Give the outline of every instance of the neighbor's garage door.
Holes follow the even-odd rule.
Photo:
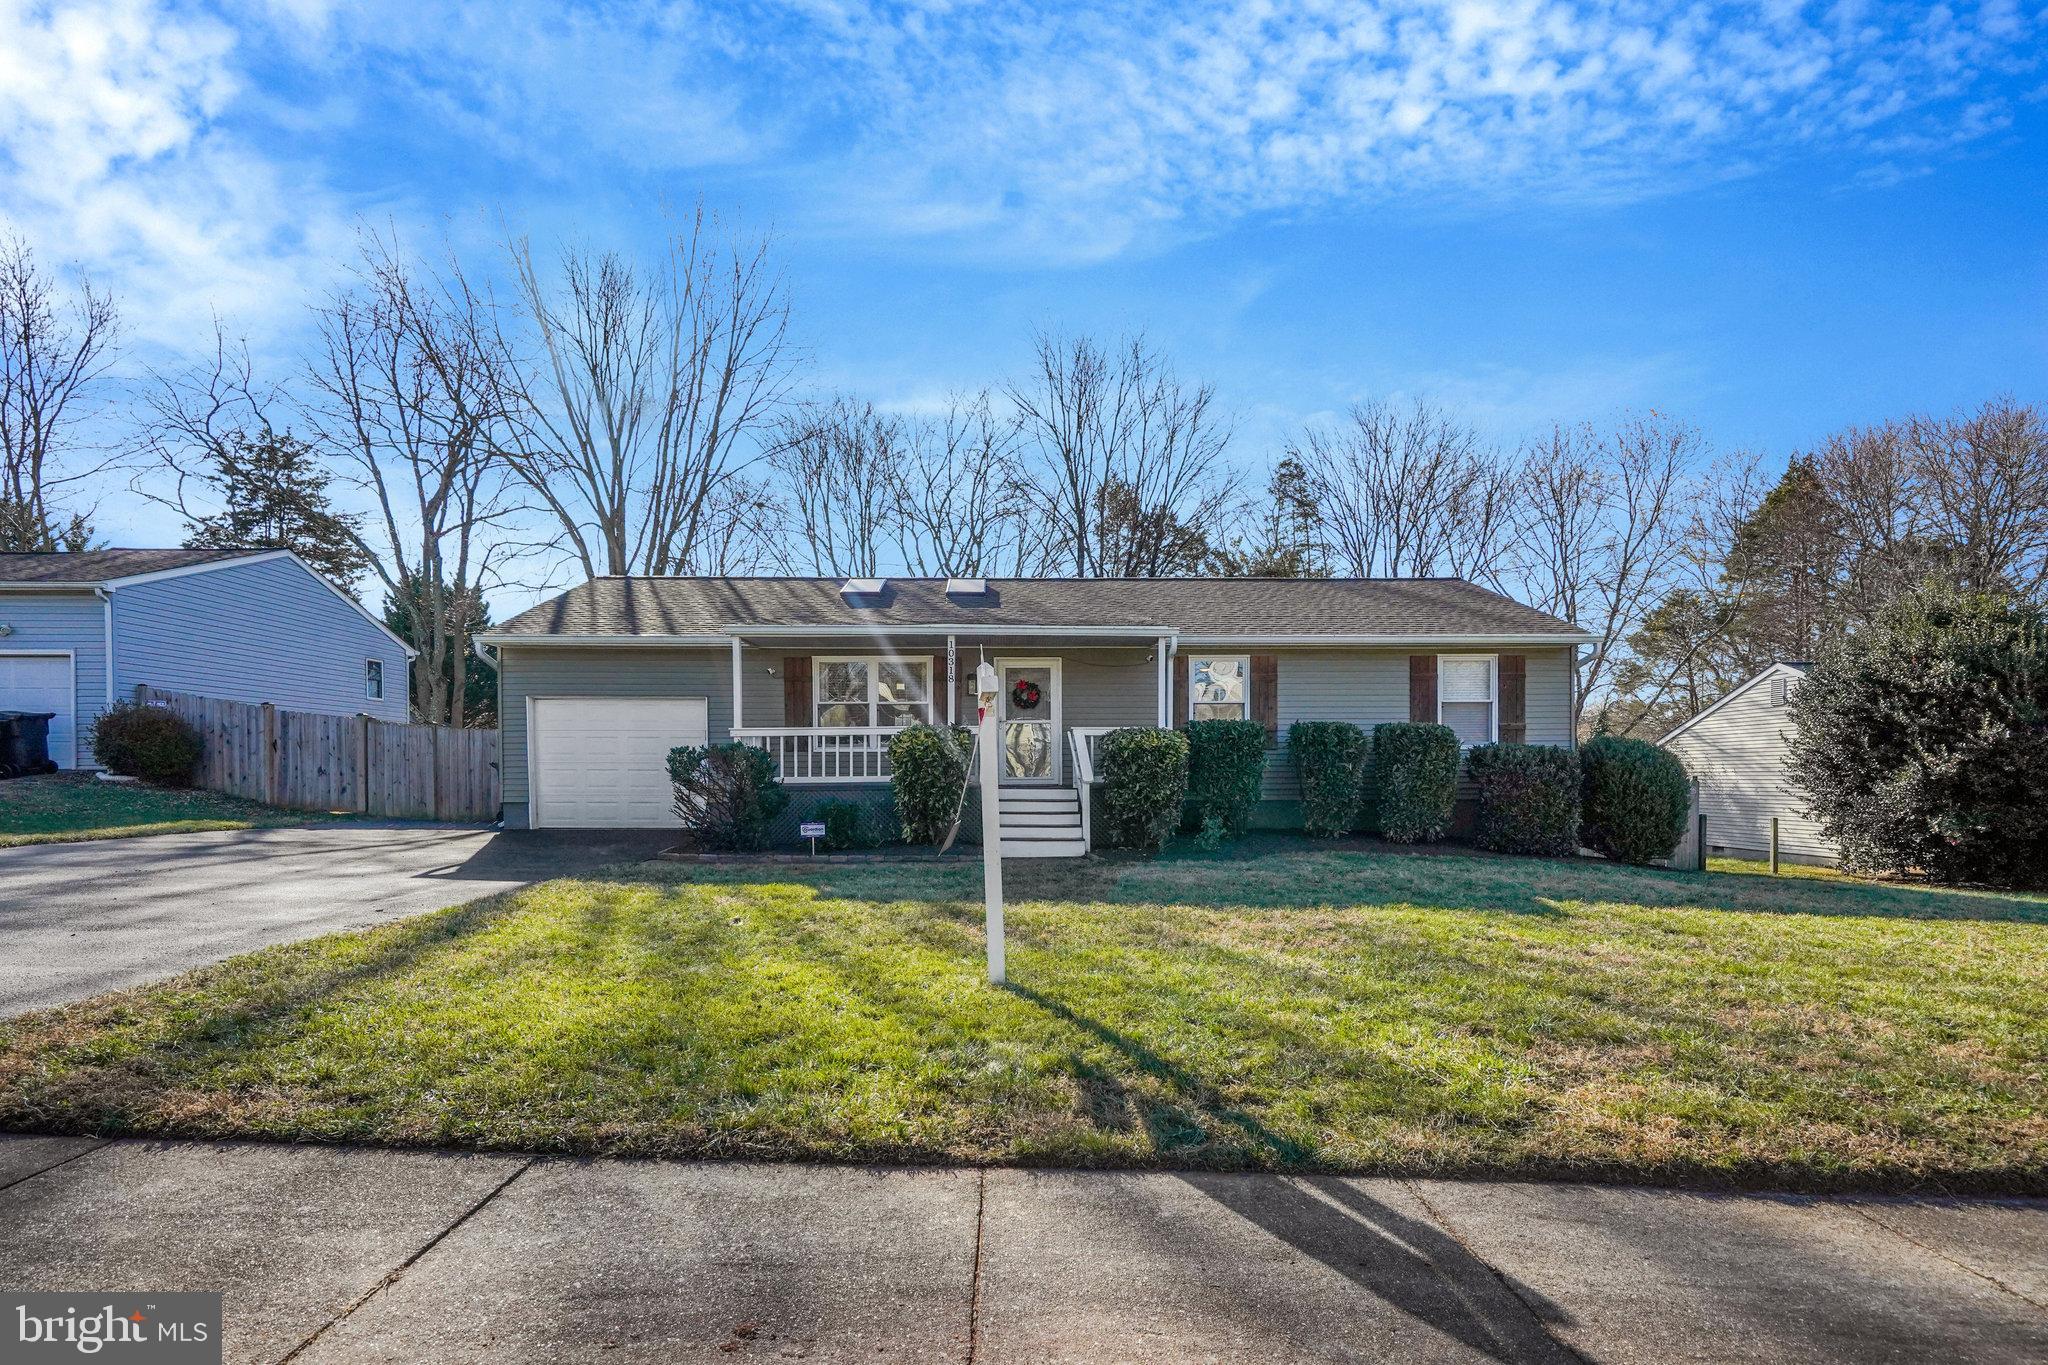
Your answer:
[[[669,751],[679,745],[704,745],[707,741],[707,704],[704,698],[681,699],[544,699],[535,701],[533,730],[535,799],[533,823],[539,827],[656,827],[676,824],[666,762]]]
[[[48,749],[50,758],[61,765],[75,766],[72,661],[69,656],[56,656],[0,653],[0,711],[54,712],[50,725]]]

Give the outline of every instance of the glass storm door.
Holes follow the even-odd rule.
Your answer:
[[[1003,762],[1001,781],[1013,783],[1050,783],[1058,781],[1060,769],[1059,672],[1057,661],[1045,660],[999,661],[999,735]]]

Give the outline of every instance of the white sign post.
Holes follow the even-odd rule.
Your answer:
[[[989,981],[1000,986],[1006,979],[1000,834],[998,676],[995,667],[984,662],[977,668],[978,720],[978,746],[980,757],[980,789],[984,875],[985,924]]]

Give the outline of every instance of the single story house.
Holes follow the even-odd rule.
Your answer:
[[[1803,662],[1779,662],[1744,681],[1699,714],[1662,737],[1659,745],[1680,758],[1699,786],[1699,811],[1706,819],[1708,852],[1732,857],[1762,859],[1769,853],[1771,819],[1778,819],[1780,858],[1785,861],[1829,865],[1839,862],[1839,851],[1807,812],[1805,796],[1791,778],[1789,701],[1810,666]]]
[[[399,723],[409,719],[408,667],[415,651],[349,596],[286,550],[114,548],[78,552],[0,553],[0,710],[51,711],[50,754],[64,768],[94,766],[86,741],[89,725],[112,700],[132,697],[136,685],[316,712],[369,715]]]
[[[765,749],[794,795],[784,836],[827,795],[866,803],[890,820],[886,737],[909,722],[973,724],[975,667],[985,659],[998,669],[1005,850],[1052,856],[1086,851],[1095,741],[1115,727],[1178,725],[1191,719],[1247,717],[1266,726],[1269,749],[1260,819],[1273,827],[1300,823],[1298,783],[1280,745],[1295,720],[1442,721],[1469,742],[1575,743],[1574,649],[1591,638],[1573,625],[1460,579],[1111,579],[600,577],[526,611],[479,638],[499,669],[504,818],[508,827],[657,826],[674,822],[664,757],[673,745],[739,740]]]

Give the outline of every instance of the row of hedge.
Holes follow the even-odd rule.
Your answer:
[[[1646,863],[1669,857],[1682,838],[1689,804],[1689,780],[1675,756],[1641,741],[1600,736],[1577,751],[1563,746],[1494,744],[1478,746],[1463,755],[1476,798],[1471,839],[1481,847],[1520,854],[1568,855],[1582,845],[1622,862]],[[1461,752],[1455,733],[1446,726],[1410,723],[1379,724],[1370,736],[1348,722],[1299,722],[1289,728],[1288,747],[1299,778],[1307,833],[1332,838],[1369,826],[1393,842],[1433,842],[1449,833],[1454,816]]]

